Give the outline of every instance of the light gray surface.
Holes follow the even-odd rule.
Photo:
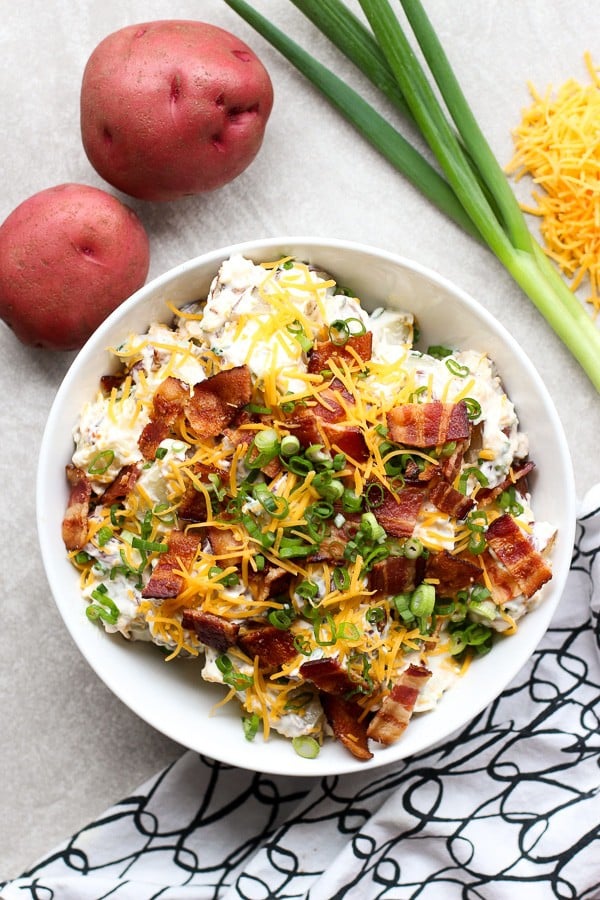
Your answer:
[[[489,254],[447,222],[396,174],[291,68],[220,1],[105,0],[102,4],[69,0],[22,0],[17,4],[0,0],[0,76],[2,185],[0,220],[31,193],[68,180],[107,187],[89,166],[80,144],[78,117],[79,84],[87,56],[106,34],[127,24],[161,18],[200,18],[234,31],[256,50],[271,73],[276,99],[262,151],[246,173],[216,193],[167,205],[132,203],[150,232],[152,255],[150,278],[191,256],[236,241],[282,234],[318,235],[363,241],[414,258],[461,285],[503,321],[533,360],[551,392],[569,438],[580,495],[599,478],[596,463],[600,420],[598,395],[528,301]],[[47,412],[72,356],[27,349],[0,323],[1,419],[1,491],[5,520],[0,552],[2,628],[0,632],[0,879],[13,876],[180,753],[182,749],[146,726],[113,697],[88,667],[67,635],[49,594],[37,548],[34,489],[37,452]],[[588,82],[582,58],[597,25],[597,0],[579,0],[576,14],[561,0],[462,0],[429,0],[428,9],[484,130],[502,163],[508,162],[512,147],[510,133],[528,102],[527,80],[541,89],[574,76]],[[256,5],[345,75],[351,71],[290,5],[280,0],[258,0]]]

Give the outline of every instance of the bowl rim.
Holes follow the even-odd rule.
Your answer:
[[[504,685],[499,692],[482,693],[481,701],[470,707],[440,739],[425,742],[404,753],[400,742],[392,747],[397,751],[392,754],[379,751],[367,763],[350,757],[345,764],[332,766],[322,752],[316,759],[307,761],[293,754],[255,769],[256,760],[245,762],[245,742],[237,747],[220,746],[216,749],[196,746],[190,748],[229,764],[271,774],[317,777],[369,770],[400,762],[405,758],[446,742],[454,732],[468,724],[505,689],[528,660],[545,633],[561,597],[569,570],[576,525],[576,502],[574,472],[564,430],[549,392],[534,365],[504,325],[466,291],[433,269],[407,257],[361,242],[311,236],[283,235],[239,242],[212,250],[180,263],[149,281],[114,310],[90,337],[72,361],[58,389],[48,415],[39,451],[36,485],[36,516],[38,539],[45,572],[58,611],[73,640],[91,668],[111,691],[132,711],[155,729],[185,747],[189,747],[180,734],[166,727],[139,702],[133,702],[116,676],[81,647],[73,621],[62,601],[61,592],[52,575],[54,560],[46,532],[48,527],[45,505],[48,478],[57,466],[51,464],[53,440],[63,401],[85,368],[90,356],[106,350],[105,336],[133,309],[177,279],[199,269],[211,267],[214,275],[222,261],[235,253],[250,257],[285,247],[304,247],[317,257],[320,249],[374,257],[424,278],[460,301],[492,332],[496,334],[525,369],[543,403],[559,456],[563,479],[564,516],[560,524],[560,555],[553,557],[552,603],[548,597],[526,617],[536,615],[541,624],[525,645],[526,650],[504,667]]]

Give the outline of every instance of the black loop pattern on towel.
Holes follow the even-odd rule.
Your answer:
[[[96,900],[106,897],[128,900],[211,898],[342,900],[413,900],[547,900],[599,900],[600,888],[600,509],[579,520],[575,551],[565,594],[542,644],[505,692],[490,706],[444,744],[388,768],[336,778],[293,780],[237,770],[189,752],[135,793],[75,835],[20,878],[3,886],[2,900]]]

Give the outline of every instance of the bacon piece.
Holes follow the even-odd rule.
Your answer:
[[[300,674],[303,679],[312,683],[322,692],[338,696],[343,696],[354,692],[359,688],[366,688],[366,682],[351,678],[349,674],[335,658],[323,658],[305,662],[300,667]]]
[[[330,341],[317,342],[309,356],[307,368],[309,373],[318,373],[327,368],[329,360],[339,361],[343,359],[351,365],[357,365],[356,355],[363,361],[370,361],[372,353],[372,332],[366,332],[363,334],[350,336],[345,344],[338,345]],[[350,348],[356,352],[351,352]]]
[[[119,500],[123,499],[131,492],[141,473],[141,466],[138,464],[123,466],[113,481],[99,498],[98,502],[104,505],[111,505]]]
[[[360,517],[345,514],[346,520],[340,527],[330,524],[328,532],[316,549],[308,558],[310,562],[322,562],[339,563],[344,561],[344,551],[347,543],[355,537],[359,527]]]
[[[480,558],[487,574],[492,598],[497,605],[502,606],[509,602],[519,595],[521,591],[518,584],[503,565],[486,549],[481,555]]]
[[[534,461],[525,461],[513,463],[510,474],[506,477],[502,483],[492,488],[483,488],[478,491],[477,497],[478,505],[483,506],[487,505],[504,491],[507,490],[517,482],[526,478],[535,467]]]
[[[189,569],[194,559],[198,546],[200,538],[198,534],[174,530],[169,535],[168,544],[169,550],[160,556],[148,582],[142,591],[142,598],[156,598],[163,599],[178,596],[184,585],[184,577],[178,573],[182,569]]]
[[[425,562],[425,578],[439,581],[437,588],[438,592],[447,595],[452,595],[482,579],[482,570],[478,565],[466,559],[451,555],[448,551],[443,550],[436,553],[431,553]]]
[[[153,399],[153,407],[150,420],[143,429],[138,441],[138,445],[145,459],[153,459],[156,451],[161,441],[168,437],[178,418],[183,414],[186,402],[189,398],[189,387],[177,378],[169,376],[156,389]]]
[[[369,574],[369,589],[388,594],[394,594],[414,589],[416,585],[417,560],[404,557],[396,556],[385,559],[375,564]]]
[[[422,485],[411,485],[402,487],[397,495],[398,499],[390,492],[384,488],[383,500],[381,504],[373,510],[375,516],[377,520],[387,533],[397,537],[410,537],[413,533],[421,507],[426,497],[426,487]]]
[[[510,515],[504,514],[492,522],[488,527],[485,535],[488,545],[518,584],[521,591],[526,598],[530,597],[546,583],[552,576],[551,568],[539,552],[534,548],[532,543],[521,531],[518,525]]]
[[[291,573],[281,567],[275,566],[269,566],[263,573],[249,573],[248,578],[249,586],[252,592],[254,600],[258,602],[262,602],[267,599],[282,594],[288,590],[291,578]]]
[[[188,608],[183,610],[182,619],[183,628],[194,631],[203,644],[223,653],[236,644],[240,628],[239,624],[230,621],[221,616],[201,610]]]
[[[431,676],[431,672],[425,667],[411,664],[401,675],[399,680],[384,699],[382,705],[369,724],[367,731],[367,736],[385,745],[389,745],[397,741],[406,728],[411,718],[419,692]]]
[[[358,704],[338,696],[321,694],[320,699],[326,717],[336,737],[350,752],[355,757],[362,760],[372,759],[373,754],[368,748],[367,729],[360,717],[363,711]]]
[[[465,403],[461,401],[457,404],[435,401],[427,403],[410,403],[392,408],[386,416],[390,439],[403,445],[422,448],[438,446],[449,441],[461,441],[470,438],[471,427]]]
[[[249,366],[243,365],[222,371],[195,385],[191,396],[187,402],[185,412],[186,418],[193,430],[201,437],[216,437],[233,421],[238,411],[250,401],[252,396],[252,380]]]
[[[475,501],[471,498],[467,497],[451,485],[444,481],[438,480],[430,487],[429,498],[435,507],[442,512],[459,520],[464,519],[475,506]]]
[[[251,658],[258,657],[261,668],[270,669],[277,669],[297,656],[298,652],[295,647],[292,632],[280,629],[273,626],[260,626],[239,635],[238,646]]]
[[[103,392],[107,394],[110,394],[113,388],[119,388],[124,382],[126,375],[125,371],[114,374],[105,374],[100,377],[100,386]]]
[[[470,442],[467,440],[457,442],[456,448],[451,455],[440,460],[440,470],[443,477],[446,481],[450,483],[454,482],[460,471],[466,451],[470,446]]]
[[[66,468],[66,476],[70,488],[67,506],[62,523],[62,537],[67,551],[78,551],[87,543],[89,506],[91,495],[91,485],[85,473],[76,466],[69,464]]]
[[[221,528],[211,525],[206,530],[206,534],[212,549],[213,554],[219,558],[219,562],[224,566],[241,564],[242,558],[243,545],[232,529],[226,528]]]
[[[365,462],[368,460],[370,453],[363,434],[359,427],[324,423],[322,427],[325,434],[330,445],[346,455],[350,461]]]

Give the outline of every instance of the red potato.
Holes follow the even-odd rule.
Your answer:
[[[132,210],[104,191],[90,186],[68,183],[44,190],[28,198],[13,211],[0,227],[0,317],[8,324],[23,343],[54,350],[77,350],[113,309],[144,284],[149,269],[149,241],[141,222]]]
[[[152,22],[129,26],[107,36],[92,53],[84,70],[80,100],[80,115],[83,146],[91,164],[104,179],[123,192],[144,200],[167,201],[217,189],[241,174],[258,154],[274,100],[270,75],[250,48],[235,36],[216,26],[196,21],[174,20]]]

